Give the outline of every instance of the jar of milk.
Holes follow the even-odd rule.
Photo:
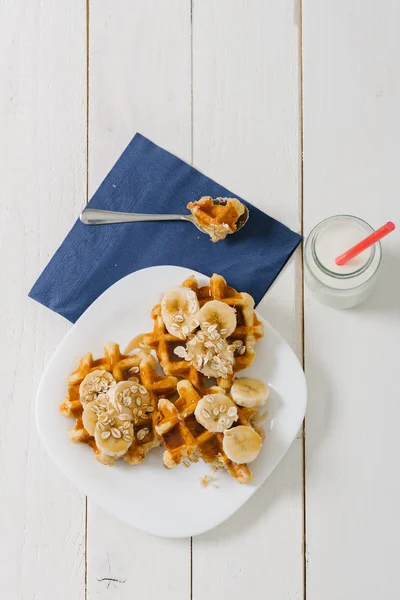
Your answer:
[[[323,304],[342,309],[352,307],[364,301],[370,294],[375,286],[382,255],[381,242],[376,243],[342,266],[336,265],[335,259],[344,252],[375,231],[369,224],[357,217],[349,215],[338,215],[327,218],[316,226],[311,232],[306,241],[304,253],[305,271],[305,282],[307,286]]]

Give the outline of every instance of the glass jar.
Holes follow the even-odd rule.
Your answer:
[[[304,253],[305,271],[305,282],[309,290],[313,292],[319,301],[331,307],[342,309],[353,307],[364,301],[371,293],[375,286],[382,255],[382,249],[379,241],[342,266],[337,266],[334,259],[372,233],[374,229],[362,219],[349,215],[336,215],[328,218],[318,224],[311,232],[306,240]]]

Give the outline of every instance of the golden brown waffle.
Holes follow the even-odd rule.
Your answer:
[[[161,437],[166,449],[164,453],[164,463],[167,467],[171,468],[184,461],[198,462],[200,458],[215,468],[225,469],[240,483],[248,483],[253,475],[248,466],[244,464],[236,464],[229,460],[223,450],[223,434],[208,432],[196,419],[194,413],[197,403],[205,393],[214,393],[224,391],[217,387],[210,388],[204,393],[199,393],[189,381],[183,380],[178,383],[177,390],[180,398],[174,404],[166,399],[160,399],[159,404],[160,419],[155,429]],[[238,407],[238,419],[234,425],[251,425],[251,417],[257,411],[248,408]]]
[[[143,351],[129,356],[121,353],[118,344],[108,343],[104,349],[104,357],[94,360],[91,353],[86,354],[80,361],[78,367],[68,378],[68,393],[60,408],[62,415],[76,418],[75,426],[70,432],[70,439],[75,442],[85,443],[92,447],[98,460],[106,464],[113,464],[115,460],[101,453],[97,447],[94,438],[84,428],[82,422],[83,407],[80,401],[79,387],[85,376],[96,370],[102,369],[112,374],[117,382],[126,380],[137,381],[146,388],[149,393],[150,403],[154,408],[154,412],[135,419],[134,426],[134,440],[128,451],[123,457],[125,461],[131,464],[136,464],[142,461],[150,449],[160,444],[160,440],[155,430],[155,426],[159,417],[157,405],[160,397],[169,396],[176,391],[177,379],[172,376],[159,376],[156,371],[156,359]],[[149,434],[139,441],[136,434],[146,428]]]
[[[242,341],[246,349],[244,354],[235,353],[235,362],[233,368],[233,373],[225,378],[218,378],[217,382],[220,387],[227,389],[231,387],[235,373],[250,366],[255,358],[254,347],[257,341],[263,337],[263,326],[255,314],[253,297],[246,293],[240,293],[227,285],[225,280],[222,276],[214,274],[210,280],[210,286],[199,287],[195,277],[191,276],[184,281],[182,285],[194,291],[198,298],[200,307],[211,300],[218,300],[226,303],[236,310],[237,326],[234,332],[227,340],[230,344],[236,340]],[[153,332],[136,337],[128,346],[127,351],[145,346],[156,351],[157,356],[166,374],[184,378],[188,380],[199,390],[205,389],[210,380],[196,369],[193,365],[175,355],[174,351],[176,347],[181,346],[184,342],[167,331],[161,315],[161,305],[157,304],[152,310],[151,315],[154,320],[154,327]]]
[[[225,205],[214,203],[212,198],[208,196],[203,196],[199,201],[189,203],[187,207],[192,213],[200,227],[211,235],[213,241],[225,238],[227,234],[235,232],[237,228],[236,224],[239,218],[243,213],[245,209],[243,205],[236,198],[227,198]]]

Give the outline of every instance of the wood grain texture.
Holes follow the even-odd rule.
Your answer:
[[[291,2],[227,1],[193,0],[193,160],[196,167],[295,230],[300,231],[300,144],[299,21]],[[302,441],[298,439],[282,463],[250,502],[229,521],[215,530],[193,540],[193,599],[227,597],[237,600],[252,592],[264,592],[273,599],[299,599],[303,596],[302,517]],[[300,356],[302,346],[301,333],[301,271],[298,253],[289,263],[260,305],[260,311],[285,337]]]
[[[0,365],[2,381],[0,432],[1,465],[0,518],[0,597],[18,600],[41,600],[47,598],[84,599],[84,524],[85,500],[52,463],[39,442],[35,420],[35,394],[41,374],[53,351],[68,329],[67,322],[27,298],[29,289],[71,226],[85,198],[85,16],[83,3],[54,3],[49,1],[3,0],[0,9],[0,75],[1,79],[0,112],[0,165],[2,188],[0,207],[0,277],[1,283],[0,337]]]
[[[90,6],[90,63],[89,158],[89,190],[93,193],[133,136],[138,131],[185,160],[190,161],[191,143],[190,28],[190,3],[179,0],[122,0],[116,3],[103,0],[98,0]],[[138,595],[144,598],[172,598],[182,600],[190,599],[190,540],[162,540],[141,533],[115,519],[89,502],[88,537],[88,599],[129,599]]]
[[[137,131],[186,161],[190,161],[191,134],[190,43],[190,2],[178,0],[121,0],[114,2],[107,0],[97,0],[90,8],[89,67],[90,71],[89,122],[89,196],[93,193]]]
[[[305,326],[306,373],[309,386],[309,407],[306,425],[307,541],[307,600],[346,600],[364,598],[398,598],[398,558],[400,551],[400,523],[397,515],[400,502],[400,409],[396,380],[399,359],[400,313],[400,236],[396,231],[383,242],[384,253],[378,289],[365,304],[348,311],[336,311],[318,304],[310,293],[305,294]],[[349,213],[363,218],[376,228],[390,219],[400,225],[398,165],[400,130],[399,34],[400,6],[396,1],[328,0],[324,2],[305,0],[303,16],[304,113],[304,183],[305,229],[307,233],[320,220],[332,214]]]
[[[130,600],[138,595],[153,600],[159,598],[188,600],[190,596],[190,540],[172,540],[154,537],[138,531],[105,512],[90,501],[88,515],[88,598],[107,600],[112,597],[121,600]],[[160,494],[160,510],[162,510],[162,498]]]
[[[303,599],[302,570],[303,559],[302,552],[302,511],[301,506],[302,472],[301,458],[302,454],[302,439],[297,439],[277,468],[249,502],[225,523],[213,530],[193,539],[193,599],[243,598],[247,595],[257,595],[274,598]]]

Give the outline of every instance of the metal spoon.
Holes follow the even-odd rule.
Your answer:
[[[151,221],[183,220],[191,222],[194,225],[203,233],[210,234],[198,224],[194,216],[190,214],[186,215],[166,214],[149,214],[129,213],[87,208],[80,215],[80,221],[86,225],[98,225],[124,223]],[[247,207],[245,207],[245,211],[239,218],[236,224],[236,231],[240,230],[248,220],[249,214]],[[218,205],[226,205],[227,199],[223,198],[217,198],[213,200],[213,204]]]

